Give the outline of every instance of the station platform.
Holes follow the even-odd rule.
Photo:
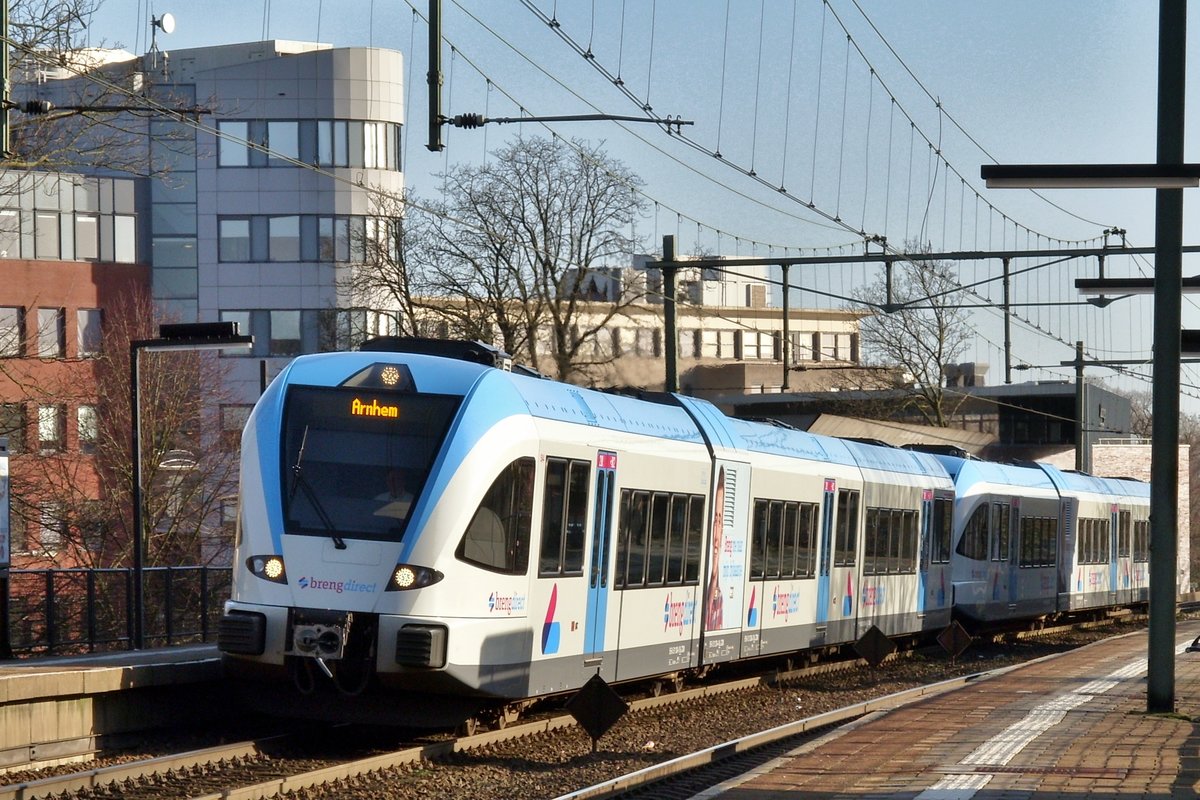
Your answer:
[[[106,743],[131,733],[167,726],[184,715],[194,719],[207,719],[225,707],[219,688],[223,670],[215,643],[76,656],[21,659],[0,661],[0,771],[36,764],[85,759]]]
[[[696,797],[706,800],[805,800],[809,798],[912,798],[916,800],[1064,800],[1071,798],[1194,798],[1200,795],[1200,653],[1184,652],[1200,632],[1200,621],[1180,621],[1176,626],[1175,713],[1146,713],[1147,632],[1103,641],[1026,665],[905,706],[876,713]]]

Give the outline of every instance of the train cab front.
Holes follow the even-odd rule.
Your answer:
[[[470,693],[469,683],[448,664],[450,631],[426,591],[446,593],[441,532],[462,523],[443,523],[464,510],[446,499],[447,485],[471,470],[462,464],[465,425],[475,437],[507,413],[495,390],[467,424],[469,393],[481,374],[478,365],[463,366],[457,379],[455,366],[411,364],[364,355],[349,376],[333,385],[319,385],[304,361],[293,362],[286,387],[260,401],[243,437],[241,491],[233,591],[220,624],[218,642],[230,675],[288,682],[307,695],[331,691],[349,697],[371,688],[401,686],[445,694]]]

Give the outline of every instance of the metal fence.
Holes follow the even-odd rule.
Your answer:
[[[17,657],[36,655],[65,655],[131,649],[133,640],[133,571],[129,569],[73,569],[10,570],[9,588],[9,631],[11,651]],[[231,571],[229,567],[182,566],[144,568],[144,647],[157,647],[214,640],[223,604],[230,594]]]

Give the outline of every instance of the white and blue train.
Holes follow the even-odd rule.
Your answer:
[[[270,384],[248,420],[242,439],[241,488],[233,590],[219,627],[219,646],[232,672],[298,686],[314,703],[368,694],[381,714],[453,722],[484,706],[512,711],[531,698],[577,690],[596,673],[609,682],[654,678],[670,683],[732,661],[782,654],[811,654],[856,641],[873,626],[897,641],[938,632],[957,614],[974,621],[1038,618],[1147,600],[1148,484],[1065,473],[1048,466],[1007,466],[819,436],[781,426],[729,418],[708,402],[678,394],[642,399],[584,389],[466,359],[407,352],[362,351],[298,357]]]

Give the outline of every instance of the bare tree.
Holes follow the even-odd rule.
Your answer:
[[[889,266],[890,273],[865,289],[859,299],[867,314],[861,322],[860,337],[864,364],[873,367],[897,367],[904,377],[895,388],[903,389],[909,407],[916,410],[929,425],[946,426],[953,411],[963,398],[946,390],[942,380],[947,367],[957,363],[968,346],[970,332],[964,309],[956,305],[960,287],[948,263],[915,258],[910,261],[896,262]]]
[[[545,361],[559,380],[588,376],[593,368],[615,358],[608,329],[611,321],[642,296],[617,289],[604,268],[628,257],[635,247],[629,232],[632,220],[643,204],[635,189],[642,183],[632,172],[597,148],[578,141],[569,144],[557,139],[521,138],[496,151],[487,165],[457,167],[444,177],[444,201],[433,206],[428,228],[430,236],[424,284],[430,295],[448,301],[446,312],[460,328],[487,334],[508,351],[536,366]]]
[[[52,549],[54,563],[99,567],[129,566],[132,552],[132,471],[130,341],[154,337],[154,313],[149,297],[129,296],[107,308],[101,353],[85,364],[93,379],[36,387],[39,395],[53,396],[65,409],[89,408],[92,412],[80,415],[80,439],[53,456],[32,453],[22,459],[21,470],[13,469],[13,512],[27,531],[43,530],[50,522],[58,531],[50,549],[27,536],[27,550]],[[144,352],[140,358],[139,387],[141,418],[144,553],[146,566],[198,564],[218,549],[209,545],[220,533],[220,503],[236,491],[236,443],[221,435],[217,411],[222,397],[223,367],[215,353],[182,352]]]

